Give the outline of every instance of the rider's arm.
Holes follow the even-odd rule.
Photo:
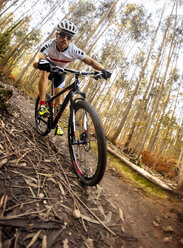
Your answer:
[[[34,60],[33,65],[35,69],[38,69],[38,66],[37,68],[39,60],[42,59],[46,59],[46,55],[43,53],[39,52],[36,56]]]
[[[90,57],[86,55],[84,59],[82,61],[87,64],[91,66],[95,69],[101,71],[105,68],[98,62]]]

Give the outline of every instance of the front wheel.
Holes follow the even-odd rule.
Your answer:
[[[101,121],[97,113],[93,107],[87,102],[83,101],[79,101],[73,104],[69,120],[68,137],[69,149],[72,163],[74,168],[77,175],[80,179],[83,184],[90,186],[94,186],[100,182],[104,174],[106,166],[107,158],[107,153],[105,136]]]

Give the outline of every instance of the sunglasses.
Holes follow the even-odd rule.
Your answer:
[[[72,38],[72,36],[63,32],[60,32],[59,35],[62,39],[63,38],[67,37],[68,40],[71,40]]]

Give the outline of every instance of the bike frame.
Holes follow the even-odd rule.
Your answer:
[[[49,129],[54,129],[67,106],[70,100],[70,109],[72,112],[72,107],[73,103],[80,99],[85,101],[86,99],[86,94],[80,91],[79,84],[79,77],[76,73],[75,77],[74,82],[70,85],[57,94],[55,96],[54,93],[54,81],[53,83],[54,78],[52,78],[51,94],[51,98],[45,102],[47,103],[51,103],[52,110],[51,111],[51,115],[49,118]],[[54,117],[54,105],[53,101],[59,96],[63,94],[70,89],[69,93],[66,96],[63,102],[60,107],[59,111],[55,118]],[[82,97],[73,98],[75,94],[78,94]]]
[[[89,76],[97,80],[103,78],[103,74],[99,72],[76,71],[70,69],[66,69],[56,66],[52,66],[50,70],[49,80],[51,80],[51,94],[46,96],[46,101],[47,107],[50,113],[48,116],[40,116],[39,112],[40,108],[40,96],[37,97],[35,108],[35,117],[37,132],[43,136],[48,135],[51,130],[55,128],[59,120],[67,106],[70,103],[68,126],[68,145],[72,164],[78,177],[84,185],[93,186],[100,182],[104,174],[106,166],[107,154],[105,134],[100,119],[95,110],[86,100],[86,94],[80,91],[79,82],[79,77],[85,76]],[[56,73],[61,74],[67,74],[67,71],[76,75],[71,85],[63,89],[57,94],[54,95],[54,78]],[[58,112],[54,113],[56,111],[54,104],[54,100],[65,93],[67,90],[68,92],[59,106]],[[97,152],[94,151],[96,159],[91,159],[93,153],[91,141],[95,143],[97,147]],[[90,121],[94,130],[94,134],[90,133]],[[55,136],[56,134],[57,128],[55,131]]]

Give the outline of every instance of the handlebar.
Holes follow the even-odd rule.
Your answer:
[[[91,72],[81,71],[70,69],[64,68],[58,67],[60,66],[55,66],[51,65],[51,69],[50,72],[53,73],[63,74],[67,74],[68,72],[76,75],[77,76],[86,76],[91,75],[89,76],[93,75],[93,77],[96,81],[97,80],[101,78],[103,78],[102,75],[103,74],[97,71]]]

